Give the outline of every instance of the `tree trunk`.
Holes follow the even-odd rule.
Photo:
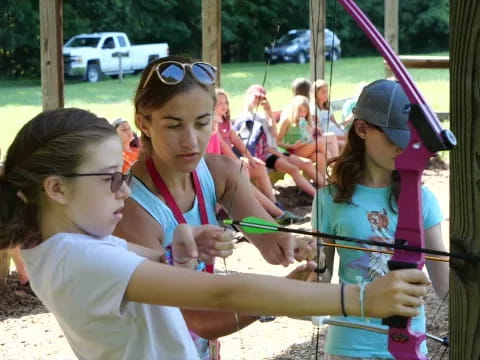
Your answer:
[[[451,154],[451,174],[450,178],[451,202],[450,208],[451,220],[451,251],[478,255],[480,251],[480,143],[480,123],[479,119],[480,111],[480,69],[478,60],[480,55],[480,2],[476,0],[452,0],[450,7],[450,67],[451,74],[450,97],[451,127],[457,138],[459,145]],[[450,350],[450,359],[480,359],[480,281],[479,265],[460,261],[451,261],[449,314]]]

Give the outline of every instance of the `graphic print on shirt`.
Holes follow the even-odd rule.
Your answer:
[[[371,240],[379,241],[381,242],[390,243],[391,238],[389,234],[389,220],[387,212],[384,207],[381,211],[368,211],[366,214],[371,230],[373,234]],[[369,280],[372,281],[381,276],[384,276],[388,271],[388,265],[387,263],[391,255],[373,252],[369,254],[369,266],[368,270],[369,276]],[[373,246],[372,249],[379,249],[381,248]]]

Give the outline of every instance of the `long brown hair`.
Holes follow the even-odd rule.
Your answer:
[[[352,197],[354,193],[356,185],[361,181],[365,171],[365,143],[363,139],[359,137],[355,130],[355,122],[359,119],[355,119],[348,133],[347,141],[342,152],[338,157],[331,160],[328,167],[330,171],[328,175],[331,184],[335,185],[337,190],[333,196],[334,202],[339,203],[346,203],[354,205],[352,201]],[[398,199],[400,188],[400,179],[397,171],[393,170],[391,177],[391,190],[389,194],[389,203],[391,211],[396,212]],[[332,191],[332,186],[329,190]]]
[[[85,159],[87,146],[111,136],[117,136],[115,130],[106,119],[100,118],[85,110],[70,108],[42,112],[23,126],[8,149],[3,172],[0,176],[0,249],[11,247],[19,244],[28,246],[38,243],[41,237],[39,226],[40,206],[43,193],[42,189],[45,178],[52,175],[66,175],[75,171]]]
[[[168,61],[174,61],[186,64],[190,64],[194,61],[188,58],[179,56],[168,56],[156,60],[150,63],[143,71],[141,79],[136,90],[134,98],[135,118],[138,129],[137,115],[143,116],[147,121],[151,120],[149,113],[165,105],[172,98],[179,94],[188,92],[197,87],[204,89],[213,97],[215,106],[216,100],[214,84],[210,85],[203,84],[196,81],[191,72],[187,69],[183,80],[177,84],[173,85],[166,84],[161,81],[156,74],[150,75],[154,67],[161,63]],[[151,139],[142,132],[141,137],[144,152],[149,153],[152,151]],[[144,85],[146,79],[150,76],[148,83]]]

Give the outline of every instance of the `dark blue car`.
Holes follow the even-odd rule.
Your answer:
[[[309,61],[310,55],[310,30],[306,29],[294,29],[289,31],[285,35],[281,36],[276,42],[274,47],[270,46],[265,47],[265,51],[264,53],[266,61],[270,60],[270,63],[274,64],[280,62],[296,62],[300,64],[303,64]],[[330,30],[325,27],[324,39],[325,37],[325,55],[328,60],[336,61],[340,59],[341,55],[341,40]]]

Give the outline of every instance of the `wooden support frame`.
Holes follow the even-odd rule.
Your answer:
[[[221,87],[221,10],[221,0],[202,0],[202,60],[206,62],[210,63],[216,67],[218,71],[217,72],[216,86]]]
[[[325,49],[324,30],[326,23],[326,5],[325,0],[309,0],[309,7],[310,39],[310,79],[312,82],[318,79],[325,79]]]
[[[399,5],[398,0],[384,0],[384,17],[385,39],[392,48],[397,55],[399,52],[399,23],[398,19],[399,11]],[[394,75],[388,66],[385,69],[385,77],[388,78]]]
[[[43,110],[49,110],[64,107],[64,82],[63,49],[63,0],[39,0],[40,16],[40,32],[41,78],[42,88]]]

